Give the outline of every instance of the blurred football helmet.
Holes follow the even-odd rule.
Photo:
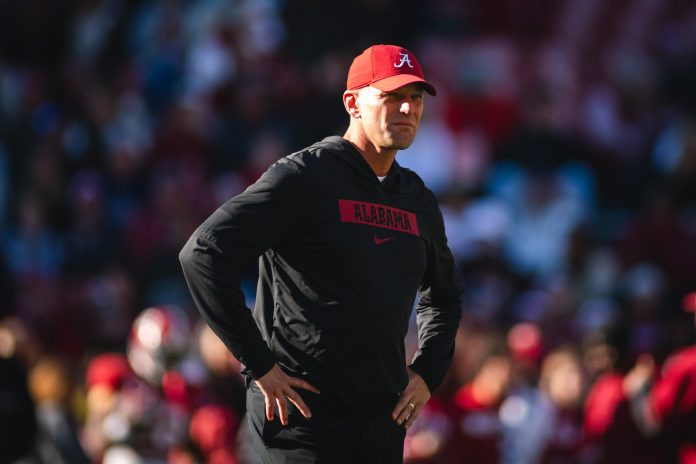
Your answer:
[[[127,356],[130,364],[135,373],[153,385],[159,386],[166,371],[178,363],[186,354],[191,331],[188,317],[182,309],[173,305],[161,305],[143,310],[133,322],[127,348]]]

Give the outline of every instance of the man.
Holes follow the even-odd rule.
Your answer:
[[[435,88],[425,80],[419,63],[409,50],[391,45],[376,45],[365,50],[350,66],[343,101],[351,121],[344,137],[330,137],[276,162],[246,191],[225,203],[198,228],[179,255],[190,290],[203,317],[246,368],[248,415],[256,448],[264,462],[401,463],[405,431],[442,380],[451,361],[460,314],[460,290],[451,253],[447,247],[442,218],[435,199],[416,174],[399,166],[395,159],[398,150],[407,148],[415,137],[423,110],[425,92],[435,95]],[[260,255],[260,274],[253,316],[246,308],[239,283],[241,270]],[[417,311],[419,346],[410,365],[406,366],[404,341],[416,292],[421,293]]]

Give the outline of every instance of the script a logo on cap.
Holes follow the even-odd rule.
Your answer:
[[[410,68],[414,67],[410,60],[408,53],[401,53],[400,51],[399,55],[401,56],[401,60],[398,64],[394,63],[394,67],[399,68],[403,67],[404,64],[407,64]]]

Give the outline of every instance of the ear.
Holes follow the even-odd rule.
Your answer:
[[[343,100],[344,106],[346,110],[352,118],[360,119],[360,111],[357,104],[357,98],[358,96],[356,91],[346,90],[343,95]]]

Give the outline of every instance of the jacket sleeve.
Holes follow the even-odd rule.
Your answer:
[[[410,367],[423,378],[432,393],[443,380],[452,361],[454,350],[454,341],[461,316],[460,298],[463,288],[459,273],[446,240],[442,215],[433,197],[435,212],[433,238],[429,244],[427,270],[419,291],[419,301],[416,307],[416,316],[418,331],[418,347]]]
[[[298,222],[297,206],[303,190],[300,171],[294,162],[285,158],[269,168],[259,180],[245,191],[224,204],[198,227],[179,254],[184,275],[195,303],[203,318],[254,378],[259,378],[273,367],[275,360],[253,318],[250,310],[246,306],[240,283],[242,272],[262,254],[281,240]]]

